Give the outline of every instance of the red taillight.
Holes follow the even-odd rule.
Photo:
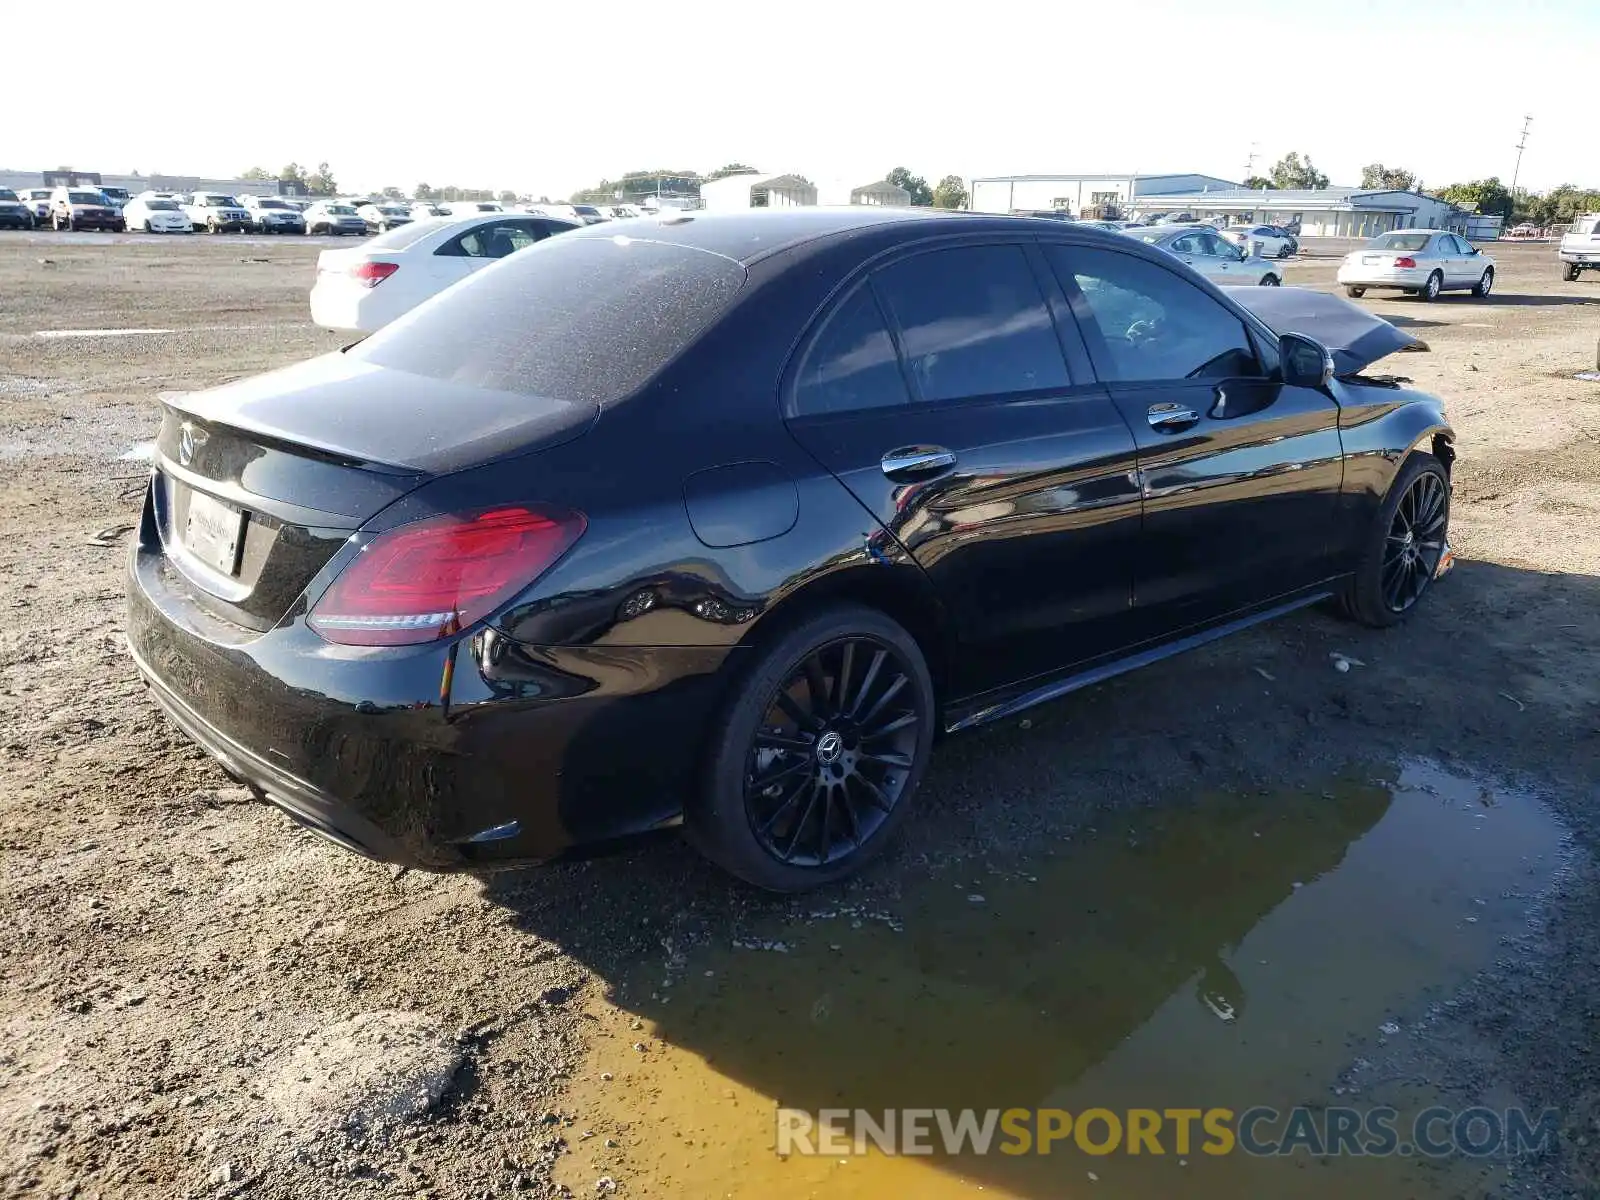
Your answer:
[[[509,507],[472,514],[430,518],[384,532],[367,545],[314,605],[307,622],[323,639],[343,645],[413,645],[449,636],[482,619],[549,568],[582,534],[587,524],[581,513]]]
[[[1414,258],[1407,256],[1398,256],[1394,261],[1395,268],[1415,268],[1417,264]]]
[[[400,268],[398,263],[379,261],[366,261],[353,266],[348,272],[354,279],[370,288],[375,286],[395,273]]]

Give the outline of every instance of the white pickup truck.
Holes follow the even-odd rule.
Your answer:
[[[1583,270],[1600,270],[1600,213],[1590,213],[1578,216],[1562,239],[1559,246],[1559,256],[1562,266],[1562,278],[1567,281],[1577,280]]]
[[[254,227],[254,220],[250,212],[232,195],[223,193],[196,192],[181,202],[181,206],[196,230],[204,229],[213,234],[224,232],[249,231]]]

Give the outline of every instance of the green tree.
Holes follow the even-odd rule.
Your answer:
[[[1470,208],[1487,215],[1498,215],[1508,218],[1512,215],[1514,205],[1512,196],[1496,176],[1486,179],[1454,184],[1440,190],[1437,194],[1440,198],[1464,208]]]
[[[518,198],[517,194],[513,191],[509,190],[502,190],[498,196],[499,202],[503,204],[512,204],[517,202]]]
[[[315,171],[305,180],[308,190],[319,194],[336,195],[338,191],[337,183],[328,163],[324,162],[319,163]]]
[[[254,166],[245,171],[240,178],[252,181],[263,181],[270,180],[274,178],[266,169],[258,166]]]
[[[296,162],[291,162],[280,170],[278,177],[279,181],[294,182],[306,188],[308,180],[308,174],[305,168]]]
[[[705,176],[703,181],[708,182],[729,176],[743,174],[759,174],[759,169],[736,161],[723,166]]]
[[[1263,176],[1252,175],[1243,181],[1242,187],[1251,190],[1273,190],[1276,186],[1272,180]]]
[[[424,182],[419,182],[415,187],[413,193],[414,198],[420,201],[426,201],[434,198],[435,194],[434,189]]]
[[[934,207],[945,209],[964,209],[970,199],[962,177],[955,175],[948,175],[941,179],[932,191],[932,203]]]
[[[1303,158],[1296,151],[1291,151],[1272,167],[1270,174],[1274,186],[1283,189],[1320,189],[1329,186],[1329,177],[1316,169],[1308,155]]]
[[[886,181],[903,188],[908,192],[913,206],[931,206],[934,202],[933,192],[924,177],[913,175],[906,167],[896,166],[885,177]]]
[[[393,186],[388,186],[382,189],[383,197],[394,200],[401,200],[405,199],[405,194],[399,187]]]
[[[1414,172],[1398,167],[1388,167],[1380,163],[1372,163],[1362,169],[1361,187],[1366,189],[1410,191],[1416,189],[1418,179]]]

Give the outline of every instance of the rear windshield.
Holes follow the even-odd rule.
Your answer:
[[[101,193],[84,191],[70,191],[68,194],[69,202],[79,204],[101,204],[105,203],[105,198]]]
[[[144,207],[150,211],[178,211],[178,206],[174,201],[162,199],[151,199],[144,202]]]
[[[354,208],[346,205],[329,204],[325,206],[325,211],[331,214],[344,216],[345,215],[356,215]]]
[[[365,248],[379,250],[402,250],[453,222],[432,218],[423,220],[416,221],[391,229],[372,238],[365,243]]]
[[[478,211],[483,212],[497,212],[501,210],[497,204],[484,203],[480,203],[476,206]]]
[[[0,188],[0,201],[17,201],[18,198],[15,192],[7,188]]]
[[[1374,238],[1366,244],[1368,249],[1411,252],[1417,252],[1425,249],[1432,235],[1428,233],[1391,233]]]
[[[1165,239],[1171,232],[1170,228],[1151,227],[1134,230],[1123,230],[1131,235],[1139,239],[1153,244]]]
[[[725,311],[745,281],[745,269],[733,260],[698,249],[627,238],[562,237],[545,240],[487,267],[351,348],[350,357],[410,373],[474,387],[603,405],[630,395],[678,355]]]
[[[1578,219],[1572,227],[1572,232],[1580,234],[1588,234],[1594,232],[1600,224],[1600,215],[1588,215]]]

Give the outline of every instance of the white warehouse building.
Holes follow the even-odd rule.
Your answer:
[[[740,210],[758,207],[781,207],[814,205],[818,204],[818,189],[802,176],[791,174],[764,175],[752,173],[728,176],[701,184],[700,195],[703,208],[710,211],[727,210]]]
[[[1236,188],[1235,182],[1202,174],[1104,174],[1030,175],[972,178],[969,205],[972,211],[1005,214],[1015,212],[1064,211],[1075,217],[1088,209],[1111,205],[1124,209],[1140,197]]]

